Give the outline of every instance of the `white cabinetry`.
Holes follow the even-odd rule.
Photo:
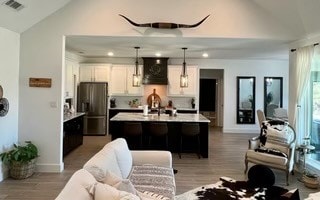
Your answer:
[[[66,59],[65,62],[65,85],[64,89],[65,89],[64,93],[64,97],[67,98],[73,98],[75,95],[75,87],[77,82],[77,78],[79,73],[79,64],[75,61],[71,61],[73,60]]]
[[[180,85],[180,77],[182,70],[182,66],[178,66],[170,65],[168,67],[168,82],[169,80],[168,89],[168,96],[188,96],[193,97],[197,95],[198,79],[198,68],[195,66],[187,66],[188,82],[188,87],[186,88],[181,88]]]
[[[80,67],[80,81],[83,82],[109,82],[110,80],[110,72],[111,64],[81,64]]]
[[[142,85],[139,87],[133,87],[132,85],[133,79],[132,81],[132,76],[134,73],[135,66],[133,65],[114,65],[112,66],[111,75],[111,82],[110,87],[112,96],[113,95],[123,95],[142,96]],[[139,66],[139,70],[141,74],[141,72],[142,66]]]

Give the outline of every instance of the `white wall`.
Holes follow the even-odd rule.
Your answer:
[[[188,59],[187,62],[189,65],[193,65],[197,64],[200,68],[205,69],[209,68],[212,69],[224,69],[224,104],[224,118],[223,120],[224,124],[223,128],[223,132],[228,133],[259,133],[258,120],[256,116],[256,124],[250,125],[236,124],[236,97],[237,93],[236,82],[236,76],[256,76],[256,103],[255,108],[264,110],[264,77],[267,76],[279,77],[283,77],[283,107],[286,108],[288,107],[288,71],[289,73],[288,61],[278,60],[243,60],[203,59]],[[176,59],[170,59],[171,64],[182,63],[182,60]]]
[[[249,2],[228,0],[224,1],[208,0],[196,2],[192,0],[182,0],[172,1],[168,0],[160,1],[141,0],[137,1],[125,0],[97,0],[93,1],[79,0],[71,2],[60,10],[21,34],[20,98],[24,100],[19,102],[19,140],[32,140],[39,148],[38,171],[59,171],[63,170],[62,149],[63,88],[64,82],[64,35],[90,35],[151,37],[156,36],[179,37],[205,37],[240,38],[264,38],[273,39],[294,34],[292,32],[288,32],[274,19],[265,17],[268,13],[263,12],[260,8]],[[230,97],[234,99],[236,94],[234,90],[236,72],[242,75],[254,73],[252,66],[259,68],[254,72],[259,74],[263,71],[269,71],[265,68],[277,66],[276,64],[261,61],[261,65],[254,64],[249,61],[214,61],[214,63],[208,63],[202,67],[224,67],[228,76],[224,78],[231,84],[225,84],[225,91],[230,91]],[[134,28],[117,14],[124,14],[138,22],[166,21],[184,23],[195,23],[209,13],[213,15],[199,27],[194,29],[160,30]],[[33,88],[28,86],[29,77],[52,78],[52,88]],[[224,116],[231,124],[224,124],[231,130],[237,130],[243,126],[234,125],[235,117],[232,113],[236,111],[232,99],[225,107],[225,113],[230,112],[230,116]],[[279,72],[273,72],[278,76]]]
[[[19,94],[18,96],[19,88],[19,55],[20,39],[20,35],[16,33],[0,27],[0,84],[3,89],[3,97],[8,99],[9,103],[9,111],[7,115],[3,117],[0,117],[0,153],[7,150],[13,146],[13,143],[17,143],[18,139],[18,106]],[[0,162],[0,183],[7,175],[7,169]]]

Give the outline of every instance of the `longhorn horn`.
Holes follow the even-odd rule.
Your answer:
[[[206,17],[201,20],[201,21],[197,23],[192,25],[182,24],[178,24],[178,28],[193,28],[198,26],[204,22],[210,15],[207,15]]]
[[[210,15],[208,15],[203,19],[199,22],[195,24],[190,25],[184,24],[169,23],[165,22],[161,22],[149,23],[139,24],[134,22],[125,16],[120,14],[118,15],[122,17],[125,19],[131,24],[134,26],[141,27],[147,27],[163,29],[168,29],[185,28],[193,28],[198,26],[204,22]]]
[[[138,27],[152,27],[151,24],[152,23],[139,24],[134,22],[125,16],[120,14],[119,15],[125,19],[131,24]]]

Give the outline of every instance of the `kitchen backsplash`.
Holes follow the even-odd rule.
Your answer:
[[[160,96],[161,100],[161,106],[166,106],[168,105],[168,101],[170,100],[173,102],[173,106],[179,108],[192,108],[192,107],[191,103],[192,99],[191,97],[174,97]],[[129,102],[131,101],[132,102],[136,100],[137,99],[141,106],[147,104],[147,99],[146,97],[136,96],[113,96],[110,98],[115,98],[116,102],[116,108],[130,108]]]
[[[173,106],[179,108],[192,108],[192,103],[191,105],[192,97],[182,97],[184,96],[179,97],[175,97],[167,96],[167,86],[161,85],[145,85],[143,86],[144,96],[115,96],[109,97],[116,99],[116,107],[119,108],[130,108],[129,102],[134,102],[136,106],[137,102],[140,102],[137,104],[144,105],[148,104],[147,101],[148,97],[155,91],[156,94],[160,97],[161,101],[161,106],[167,106],[170,99],[173,103]],[[197,109],[197,104],[196,107]]]

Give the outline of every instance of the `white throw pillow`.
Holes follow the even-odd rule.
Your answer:
[[[117,176],[113,173],[109,171],[107,171],[105,176],[103,180],[101,181],[104,183],[112,186],[121,191],[125,191],[129,193],[131,193],[135,195],[137,194],[137,192],[131,181],[128,179],[123,179]]]
[[[288,133],[286,129],[282,130],[278,130],[274,128],[270,127],[267,127],[267,141],[270,142],[281,143],[288,144],[290,143],[292,139],[292,135]]]
[[[105,183],[109,185],[113,186],[118,183],[122,181],[123,179],[119,177],[113,173],[109,171],[106,171],[106,173],[101,182]]]
[[[133,194],[123,191],[118,190],[115,188],[109,185],[96,182],[96,183],[92,185],[88,188],[88,192],[94,197],[94,200],[139,200],[141,199],[137,196]]]
[[[97,181],[102,182],[103,182],[104,179],[106,175],[104,170],[103,170],[97,166],[93,165],[88,165],[90,166],[86,166],[85,170],[86,170],[94,176]]]
[[[132,183],[129,179],[124,179],[122,180],[113,186],[116,188],[121,191],[125,191],[129,193],[135,194],[136,196],[137,192],[137,191]]]

